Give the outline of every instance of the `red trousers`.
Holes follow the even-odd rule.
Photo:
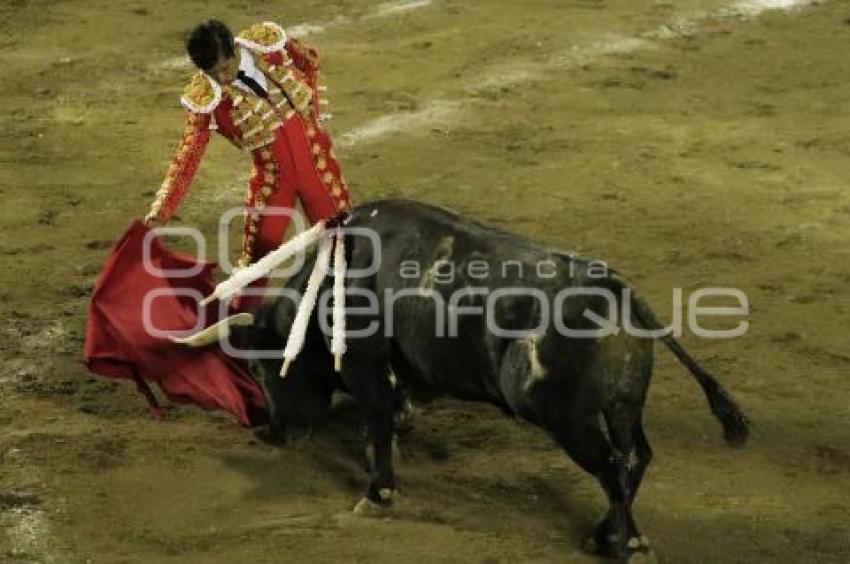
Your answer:
[[[348,189],[342,177],[328,134],[314,123],[295,115],[275,131],[275,139],[269,145],[254,151],[254,173],[250,179],[246,199],[245,221],[242,256],[239,261],[241,267],[255,262],[281,245],[291,220],[289,215],[274,212],[274,208],[284,208],[295,214],[296,199],[300,201],[308,224],[332,217],[351,206]],[[251,311],[260,305],[263,296],[244,295],[237,298],[234,307],[241,311]],[[267,279],[260,279],[250,286],[254,292],[266,287]]]

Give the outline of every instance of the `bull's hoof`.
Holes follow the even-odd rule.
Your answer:
[[[382,517],[388,515],[391,505],[391,501],[381,502],[377,502],[372,500],[367,497],[362,497],[352,510],[355,515],[366,517]]]
[[[605,534],[603,526],[600,526],[595,533],[586,540],[583,545],[583,549],[590,554],[607,557],[617,557],[617,536],[613,534]]]
[[[603,534],[601,529],[586,540],[583,546],[584,550],[592,554],[620,560],[629,564],[648,564],[658,562],[648,539],[644,536],[637,536],[630,538],[626,544],[624,553],[622,546],[618,546],[616,534]]]
[[[627,544],[628,555],[626,561],[630,564],[653,564],[658,561],[648,539],[644,536],[630,538]]]

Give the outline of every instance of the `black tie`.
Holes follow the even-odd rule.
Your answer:
[[[239,80],[254,92],[258,96],[265,99],[268,98],[268,94],[264,88],[255,80],[247,75],[244,71],[240,70],[237,73],[237,79]]]

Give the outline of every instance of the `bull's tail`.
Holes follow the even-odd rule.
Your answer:
[[[712,413],[722,424],[726,441],[733,446],[744,446],[749,433],[749,420],[726,389],[708,372],[699,365],[696,361],[672,335],[668,334],[660,339],[667,347],[691,373],[702,388],[709,403]],[[631,304],[637,318],[646,329],[653,330],[663,329],[663,325],[658,321],[648,304],[630,288],[631,292]]]

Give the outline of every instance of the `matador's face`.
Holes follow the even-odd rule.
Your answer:
[[[216,80],[219,84],[229,84],[236,79],[240,61],[240,54],[238,49],[236,49],[234,55],[230,57],[220,56],[217,62],[207,73]]]

